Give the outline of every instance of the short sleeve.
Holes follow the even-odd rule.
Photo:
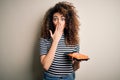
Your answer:
[[[74,49],[73,52],[78,52],[79,54],[80,50],[80,46],[81,45],[77,44]]]
[[[47,43],[46,39],[42,38],[40,40],[40,55],[48,54],[47,53],[48,50],[47,49]]]

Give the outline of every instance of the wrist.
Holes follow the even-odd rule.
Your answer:
[[[52,44],[53,42],[54,46],[56,44],[57,46],[59,41],[57,40],[53,40]]]
[[[58,39],[54,39],[53,41],[54,43],[58,43],[60,41]]]

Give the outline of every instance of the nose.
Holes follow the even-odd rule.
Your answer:
[[[60,23],[61,23],[61,20],[59,18],[57,22]]]

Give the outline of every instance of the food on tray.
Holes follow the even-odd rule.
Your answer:
[[[87,61],[89,58],[87,55],[79,53],[71,53],[67,55],[71,57],[72,57],[72,58],[77,60],[80,61]]]

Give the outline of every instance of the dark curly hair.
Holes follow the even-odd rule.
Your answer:
[[[79,33],[78,35],[79,28],[79,24],[80,24],[78,20],[78,14],[77,16],[75,8],[71,3],[67,2],[58,2],[55,6],[49,9],[46,13],[44,17],[41,29],[41,33],[40,37],[47,39],[51,38],[50,37],[49,29],[50,30],[54,33],[55,29],[54,25],[52,19],[53,21],[53,14],[57,12],[61,14],[66,18],[65,21],[66,23],[65,24],[64,33],[65,37],[65,41],[66,45],[74,45],[79,44]]]

